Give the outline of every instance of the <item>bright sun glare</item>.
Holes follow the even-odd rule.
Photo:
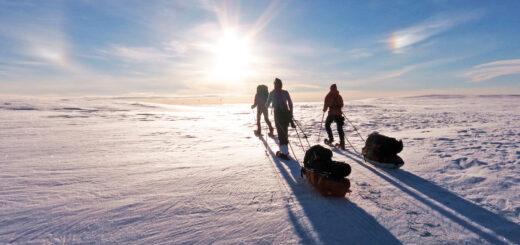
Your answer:
[[[213,73],[214,77],[229,83],[233,83],[240,82],[248,76],[250,72],[249,66],[252,60],[252,57],[250,51],[249,42],[246,38],[239,36],[237,32],[229,30],[223,32],[220,38],[214,48],[215,58],[216,58]]]

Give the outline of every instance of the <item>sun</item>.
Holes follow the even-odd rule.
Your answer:
[[[224,80],[225,82],[232,83],[243,81],[251,72],[250,66],[253,57],[251,56],[250,41],[244,36],[240,36],[235,30],[224,30],[215,46],[213,52],[215,56],[215,61],[212,75],[219,80]]]

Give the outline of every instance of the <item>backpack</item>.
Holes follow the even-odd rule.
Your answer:
[[[269,94],[268,89],[269,88],[265,85],[258,85],[257,88],[257,94],[260,95],[261,98],[265,100],[263,101],[267,100]]]
[[[306,151],[304,158],[304,167],[309,168],[311,168],[317,171],[326,171],[328,168],[328,163],[333,160],[332,159],[332,151],[320,145],[315,145],[310,148],[310,149]]]
[[[332,160],[332,155],[333,155],[331,150],[320,145],[315,145],[306,151],[304,158],[304,167],[312,169],[318,172],[327,172],[332,178],[339,179],[343,178],[349,175],[351,171],[351,167],[346,163]]]
[[[331,177],[336,178],[343,178],[347,176],[351,173],[351,167],[347,163],[336,161],[331,161],[329,164],[329,168],[331,175]]]

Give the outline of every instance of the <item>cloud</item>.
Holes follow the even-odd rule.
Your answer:
[[[422,66],[420,65],[409,65],[411,66],[406,66],[400,69],[390,71],[371,77],[363,79],[359,79],[355,81],[360,82],[364,84],[369,83],[373,83],[375,82],[387,80],[395,78],[400,77]]]
[[[401,77],[413,71],[430,67],[432,67],[452,62],[457,60],[461,58],[447,58],[443,59],[439,59],[405,66],[401,68],[388,71],[372,76],[363,78],[348,80],[346,81],[351,85],[365,85],[378,82],[385,81],[389,81],[392,79]]]
[[[17,11],[9,12],[0,12],[0,15],[5,15],[0,21],[0,38],[4,39],[9,45],[8,52],[8,56],[0,60],[10,64],[18,66],[25,65],[34,67],[38,66],[57,69],[63,71],[76,71],[81,68],[71,58],[71,45],[67,39],[64,29],[64,21],[59,7],[53,6],[56,8],[43,8],[40,13],[31,15],[27,13],[23,14]]]
[[[318,90],[322,87],[320,86],[311,84],[301,83],[293,83],[295,84],[290,84],[286,87],[293,89],[304,90],[314,90],[312,91]]]
[[[121,45],[115,45],[108,50],[101,50],[102,53],[119,58],[126,62],[145,63],[151,63],[162,62],[170,58],[175,56],[158,48],[152,47],[132,47]]]
[[[386,41],[390,46],[394,53],[400,53],[404,52],[404,49],[408,48],[418,43],[423,42],[439,34],[455,27],[456,26],[479,18],[483,14],[480,12],[473,12],[469,13],[460,13],[440,14],[415,25],[409,27],[392,33],[390,38]]]
[[[373,55],[374,54],[366,49],[360,48],[358,49],[356,49],[348,50],[347,53],[348,54],[350,58],[354,59],[358,59],[372,57]]]
[[[480,82],[488,80],[497,77],[508,75],[516,74],[520,74],[520,59],[512,59],[510,60],[503,60],[486,63],[480,65],[474,66],[471,70],[464,74],[465,77],[470,78],[474,82]]]

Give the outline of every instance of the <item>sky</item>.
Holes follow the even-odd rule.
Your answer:
[[[282,79],[285,88],[292,93],[309,94],[326,92],[332,83],[336,83],[340,91],[357,91],[367,96],[383,93],[404,94],[416,92],[459,93],[470,91],[497,93],[519,93],[520,86],[520,1],[407,0],[327,1],[294,0],[290,1],[221,1],[199,0],[141,1],[94,1],[86,0],[64,1],[0,1],[0,94],[81,95],[232,96],[252,95],[258,84],[266,84],[271,88],[275,77]]]

